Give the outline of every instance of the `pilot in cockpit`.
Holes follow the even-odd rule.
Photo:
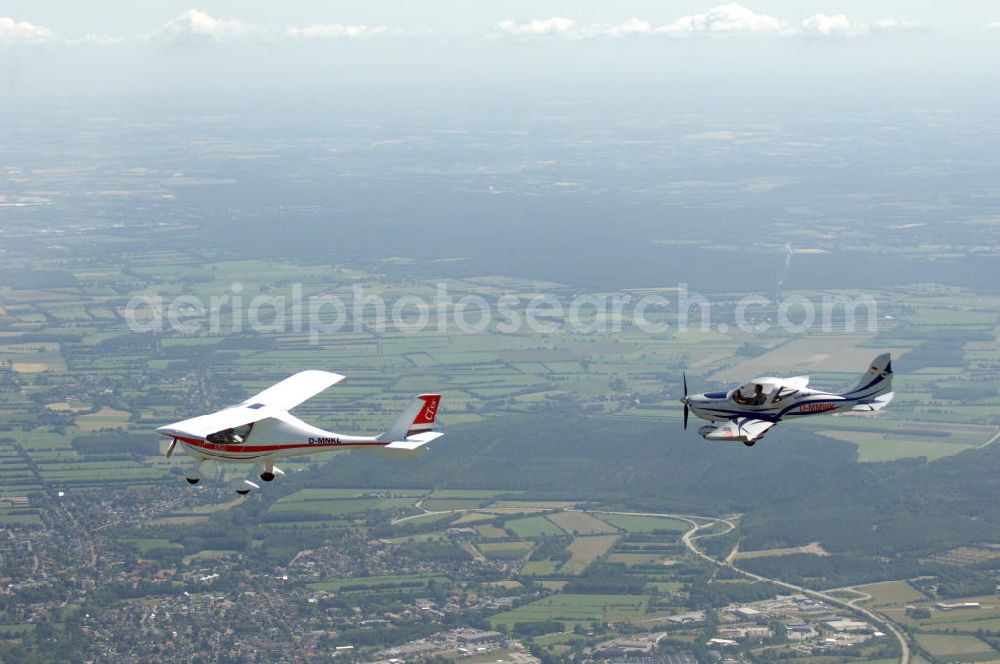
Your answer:
[[[243,437],[237,434],[233,428],[230,428],[211,434],[206,438],[207,441],[217,444],[229,445],[236,444],[242,444],[244,441]]]
[[[763,386],[760,383],[754,384],[752,395],[746,395],[742,392],[744,388],[738,388],[733,397],[736,403],[740,405],[749,405],[756,406],[763,405],[766,399],[766,395],[763,392]]]

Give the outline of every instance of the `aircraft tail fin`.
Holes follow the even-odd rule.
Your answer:
[[[425,394],[418,396],[409,402],[406,407],[386,432],[379,436],[379,440],[385,442],[400,442],[409,439],[418,439],[420,434],[425,434],[433,431],[441,395],[437,394]]]
[[[871,363],[868,369],[861,377],[856,387],[842,396],[854,399],[871,399],[892,392],[892,378],[893,374],[890,353],[885,353],[876,357]]]

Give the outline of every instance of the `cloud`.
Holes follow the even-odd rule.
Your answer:
[[[124,41],[124,37],[102,34],[92,33],[88,33],[82,36],[66,38],[65,43],[72,46],[81,45],[107,45],[116,44]]]
[[[684,16],[657,30],[669,34],[679,35],[688,34],[713,33],[719,34],[756,33],[787,33],[794,30],[788,22],[765,14],[757,13],[737,3],[730,3],[712,8],[708,12]]]
[[[839,37],[846,38],[879,35],[915,30],[919,28],[918,24],[891,18],[883,18],[869,23],[852,21],[844,14],[831,15],[817,14],[802,21],[802,33],[809,37]]]
[[[381,26],[354,25],[338,23],[329,23],[327,24],[315,24],[302,28],[291,28],[287,30],[287,36],[322,39],[352,39],[403,34],[403,30]]]
[[[588,26],[581,26],[571,19],[563,17],[552,17],[545,19],[537,19],[520,23],[509,20],[497,24],[497,33],[493,36],[507,36],[525,38],[556,37],[571,40],[578,40],[601,37],[618,38],[633,35],[645,35],[654,34],[657,30],[647,21],[634,18],[614,24],[592,24]]]
[[[598,24],[590,27],[588,31],[589,36],[602,36],[616,38],[625,37],[633,35],[647,35],[655,33],[658,30],[647,21],[634,18],[616,24],[608,25],[602,25]]]
[[[227,41],[241,37],[254,30],[238,20],[217,19],[203,12],[193,9],[189,9],[164,25],[151,35],[151,39],[165,43],[177,44],[182,43],[215,42]]]
[[[983,30],[992,32],[995,31],[1000,32],[1000,21],[994,21],[984,26]]]
[[[9,17],[0,17],[0,44],[29,43],[44,43],[52,40],[54,36],[52,30],[46,27],[35,25],[27,21],[17,21]]]
[[[537,37],[558,36],[573,39],[579,39],[581,34],[575,22],[571,19],[560,17],[551,17],[546,19],[536,19],[521,23],[510,20],[501,21],[497,26],[498,32],[502,35],[520,37]]]
[[[733,35],[768,34],[784,36],[801,35],[809,37],[856,37],[880,35],[920,29],[919,24],[892,18],[883,18],[869,23],[852,21],[844,14],[818,14],[806,19],[799,25],[766,14],[758,13],[738,3],[729,3],[717,6],[705,12],[683,16],[668,24],[656,26],[647,21],[634,17],[620,23],[580,25],[572,19],[558,16],[521,22],[506,20],[498,24],[493,37],[510,37],[522,39],[555,38],[575,41],[596,38],[619,38],[632,36],[659,35],[678,37],[701,35]]]
[[[596,38],[619,38],[632,36],[653,35],[681,36],[698,34],[775,33],[794,32],[794,28],[787,22],[764,14],[757,13],[737,3],[731,3],[718,6],[706,12],[681,17],[667,25],[655,26],[648,21],[633,17],[620,23],[579,25],[573,20],[563,17],[553,17],[522,22],[507,20],[498,24],[495,36],[526,38],[554,37],[572,40]]]

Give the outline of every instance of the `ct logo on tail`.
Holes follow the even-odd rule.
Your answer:
[[[427,398],[421,419],[425,422],[433,422],[435,418],[436,412],[438,405],[438,397],[432,397],[428,399]]]

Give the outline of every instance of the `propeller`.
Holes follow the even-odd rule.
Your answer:
[[[685,431],[687,428],[689,415],[688,392],[688,388],[686,380],[686,372],[682,372],[684,397],[683,396],[682,403],[684,404],[683,417],[683,427]]]

